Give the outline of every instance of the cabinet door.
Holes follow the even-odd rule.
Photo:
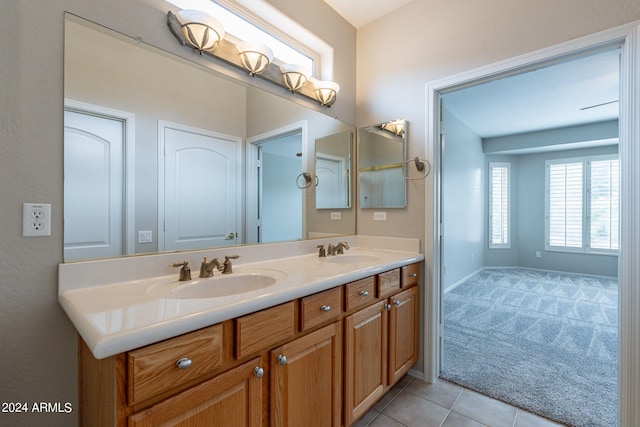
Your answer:
[[[271,377],[270,387],[271,409],[271,426],[284,427],[337,427],[341,426],[342,378],[342,342],[341,323],[337,322],[293,341],[273,350],[270,355]]]
[[[138,413],[132,415],[129,419],[129,427],[188,426],[261,427],[263,423],[262,416],[263,412],[262,403],[262,382],[261,378],[264,371],[256,371],[262,368],[262,358],[256,358],[229,371]]]
[[[387,301],[383,300],[354,314],[345,319],[345,425],[350,425],[367,411],[384,394],[387,375],[387,332],[388,324],[386,307]]]
[[[418,293],[418,287],[415,286],[392,297],[391,298],[389,341],[389,385],[392,385],[408,372],[418,359],[418,312],[419,308]]]

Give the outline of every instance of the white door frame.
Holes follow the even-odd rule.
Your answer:
[[[640,312],[640,200],[640,105],[640,21],[637,21],[483,67],[426,84],[426,149],[433,161],[433,188],[427,186],[425,195],[426,209],[433,209],[433,224],[426,223],[427,239],[433,241],[431,275],[426,277],[426,290],[423,297],[425,312],[424,343],[424,376],[426,381],[433,382],[438,378],[440,367],[440,327],[441,275],[440,267],[441,207],[441,158],[440,135],[441,130],[440,95],[449,91],[507,75],[519,73],[540,65],[617,43],[621,44],[619,147],[621,175],[621,188],[619,274],[619,411],[618,422],[620,426],[640,426],[640,408],[637,404],[640,399]]]
[[[164,229],[165,217],[165,145],[164,129],[169,128],[187,132],[196,133],[218,139],[230,141],[234,143],[236,147],[236,180],[237,184],[236,205],[236,222],[240,236],[239,243],[247,243],[244,239],[244,232],[241,228],[243,223],[242,212],[242,202],[243,198],[242,189],[244,187],[242,177],[242,138],[240,137],[172,122],[164,120],[158,120],[158,234],[158,251],[165,251],[165,233]],[[200,183],[194,183],[193,185],[203,185]]]
[[[123,219],[125,236],[123,236],[124,249],[125,254],[135,254],[135,114],[102,106],[65,98],[65,109],[82,113],[94,114],[101,117],[105,117],[115,119],[123,122],[125,130],[124,138],[125,144],[124,151],[124,175],[123,179],[125,184],[124,193],[124,217]]]
[[[296,132],[301,132],[302,168],[304,170],[309,170],[316,165],[310,165],[308,153],[309,149],[308,138],[308,130],[307,121],[303,120],[257,135],[247,138],[245,150],[246,154],[246,200],[245,204],[246,210],[246,243],[254,243],[258,242],[257,226],[259,225],[258,211],[258,207],[255,202],[258,198],[258,193],[260,190],[257,186],[257,169],[258,165],[257,158],[258,146],[261,142]],[[304,239],[307,234],[307,209],[306,192],[303,191],[302,204],[302,235]]]

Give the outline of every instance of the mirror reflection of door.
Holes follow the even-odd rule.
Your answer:
[[[298,130],[292,133],[281,135],[259,143],[258,147],[261,164],[259,175],[258,198],[260,217],[259,242],[273,242],[289,240],[299,240],[303,238],[303,191],[296,184],[297,180],[304,186],[304,180],[298,178],[303,169],[302,148],[302,132]],[[269,203],[263,203],[264,200],[269,200]]]
[[[342,207],[346,207],[348,203],[347,186],[345,172],[345,159],[342,157],[333,156],[326,154],[316,153],[316,173],[319,183],[316,192],[316,209]]]
[[[71,260],[118,256],[125,253],[124,227],[124,209],[125,205],[124,184],[125,119],[101,115],[97,113],[66,108],[64,115],[65,126],[64,139],[64,260]]]
[[[164,148],[164,157],[161,161],[161,194],[159,236],[160,247],[164,250],[185,250],[237,244],[241,239],[239,227],[240,221],[238,217],[242,194],[238,193],[239,150],[241,138],[164,122],[159,123],[160,146]]]

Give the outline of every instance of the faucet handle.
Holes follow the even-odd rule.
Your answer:
[[[180,270],[179,277],[179,281],[190,281],[191,279],[191,274],[190,267],[188,267],[188,261],[185,260],[185,261],[174,263],[169,264],[170,267],[182,267]]]
[[[232,265],[230,259],[237,259],[241,256],[237,255],[232,255],[230,256],[225,256],[225,260],[223,264],[224,268],[223,269],[222,274],[229,274],[233,272],[232,269]]]
[[[326,252],[323,244],[321,244],[316,247],[319,249],[319,257],[326,257]]]

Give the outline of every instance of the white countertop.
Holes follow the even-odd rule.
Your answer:
[[[424,260],[421,253],[356,247],[344,254],[320,259],[317,254],[287,257],[248,263],[234,262],[234,274],[261,271],[265,272],[274,271],[275,283],[263,289],[222,297],[191,299],[176,299],[159,296],[157,290],[159,286],[167,288],[182,286],[195,282],[178,282],[178,269],[169,275],[99,285],[89,284],[85,287],[76,287],[66,290],[61,286],[59,302],[96,358],[100,359],[166,339],[337,286],[382,272]],[[216,271],[213,278],[198,279],[199,264],[191,263],[193,281],[215,281],[223,275]],[[369,255],[369,259],[359,259],[353,255]],[[335,262],[332,258],[345,257],[343,262]]]

